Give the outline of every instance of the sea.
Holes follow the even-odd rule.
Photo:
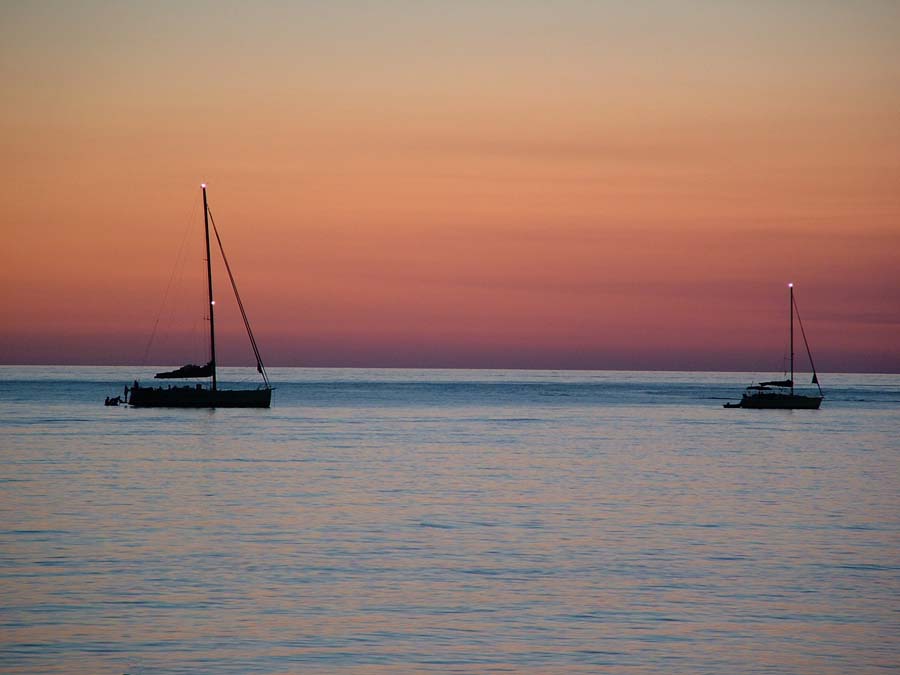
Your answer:
[[[618,674],[831,674],[900,672],[900,375],[822,374],[825,401],[817,412],[726,409],[754,376],[746,373],[273,368],[269,372],[275,388],[272,409],[176,410],[103,406],[105,398],[155,371],[146,367],[3,367],[0,377],[0,672],[88,674],[282,674],[377,675],[413,673]],[[225,368],[220,379],[253,385],[252,369]]]

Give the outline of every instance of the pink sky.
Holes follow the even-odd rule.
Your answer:
[[[221,5],[217,3],[18,5],[0,10],[0,75],[8,103],[0,112],[0,226],[7,244],[0,251],[1,363],[123,363],[196,361],[197,329],[203,330],[200,181],[210,183],[210,199],[266,361],[273,365],[316,365],[779,370],[786,348],[787,282],[792,281],[820,371],[900,371],[900,10],[894,3],[799,3],[661,2],[621,8],[602,3],[354,3]],[[252,364],[220,284],[222,362]],[[185,272],[176,292],[188,322],[159,327],[149,355],[144,353],[174,268]],[[184,241],[183,266],[174,266]]]

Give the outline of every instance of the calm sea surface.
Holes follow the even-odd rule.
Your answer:
[[[749,374],[699,373],[273,369],[274,405],[270,410],[148,410],[103,407],[103,399],[152,369],[1,367],[0,377],[0,669],[3,673],[136,674],[177,673],[278,674],[519,673],[798,673],[819,675],[900,671],[900,376],[824,375],[826,399],[820,411],[723,410],[724,400],[737,400]],[[226,380],[252,379],[249,370],[225,369]]]

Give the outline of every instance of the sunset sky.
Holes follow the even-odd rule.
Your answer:
[[[208,182],[210,204],[268,365],[359,366],[781,370],[787,341],[788,282],[792,282],[819,371],[900,371],[900,3],[888,1],[496,2],[397,1],[393,2],[4,2],[0,7],[0,224],[4,242],[0,250],[0,363],[123,364],[196,362],[196,326],[203,327],[201,182]],[[217,269],[221,364],[253,363],[227,299],[226,277]],[[169,300],[190,304],[195,328],[167,327]]]

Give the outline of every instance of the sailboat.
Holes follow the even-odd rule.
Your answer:
[[[208,384],[199,383],[181,386],[143,386],[136,379],[131,387],[126,386],[124,402],[136,407],[214,408],[220,407],[241,408],[270,408],[272,389],[236,285],[207,201],[207,187],[204,182],[201,186],[203,202],[207,276],[210,360],[204,365],[189,364],[175,370],[157,373],[153,378],[164,380],[191,378],[210,378]],[[210,223],[211,219],[213,230],[256,360],[257,370],[262,378],[262,384],[254,389],[220,389],[218,385],[215,334],[213,282],[210,248]],[[107,405],[115,405],[119,397],[107,400]]]
[[[789,283],[790,299],[790,378],[785,380],[775,380],[762,382],[748,386],[739,403],[724,403],[725,408],[775,409],[818,409],[824,397],[813,362],[812,357],[794,297],[793,283]],[[804,395],[795,392],[794,371],[794,322],[795,310],[812,371],[812,382],[818,389],[818,395]]]

